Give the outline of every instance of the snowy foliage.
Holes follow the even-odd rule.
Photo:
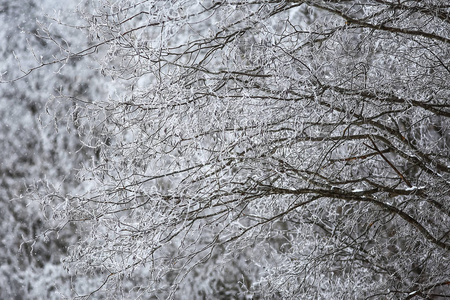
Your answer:
[[[450,79],[450,9],[446,1],[220,1],[203,0],[97,1],[87,9],[81,9],[80,30],[90,39],[86,47],[65,47],[67,59],[93,57],[101,74],[112,81],[109,96],[87,94],[77,97],[76,126],[80,143],[95,153],[83,162],[77,176],[83,189],[50,191],[40,202],[52,209],[52,219],[61,233],[68,224],[79,226],[80,239],[70,245],[64,262],[67,269],[102,281],[78,298],[92,298],[257,299],[406,299],[448,296],[450,261],[450,108],[448,83]],[[52,66],[64,63],[57,55],[58,61],[47,60]]]
[[[49,190],[57,190],[63,193],[74,192],[80,185],[75,176],[81,162],[94,155],[94,151],[83,146],[79,140],[76,127],[73,122],[74,99],[62,95],[70,95],[75,98],[81,95],[90,97],[96,93],[93,77],[97,71],[87,69],[87,56],[80,70],[80,60],[64,60],[64,63],[47,65],[45,69],[35,69],[32,73],[18,81],[10,81],[25,75],[30,69],[56,59],[67,58],[62,46],[74,43],[87,44],[80,31],[59,25],[49,16],[57,16],[62,7],[68,16],[59,15],[68,21],[75,16],[76,2],[64,1],[63,7],[60,1],[14,1],[0,0],[0,41],[1,76],[0,93],[0,147],[2,154],[0,158],[0,249],[0,299],[62,299],[63,295],[71,295],[71,277],[60,261],[67,253],[67,246],[77,242],[76,226],[68,225],[63,233],[47,230],[57,224],[52,221],[52,208],[33,200],[40,199],[40,194],[47,194]],[[79,284],[89,280],[72,277],[72,282]],[[92,283],[86,283],[86,291],[92,288]],[[92,86],[87,86],[90,78]]]

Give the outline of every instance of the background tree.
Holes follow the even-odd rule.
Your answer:
[[[61,258],[66,255],[68,246],[78,240],[75,223],[67,227],[58,236],[47,230],[51,223],[51,208],[40,207],[38,202],[32,200],[40,193],[48,190],[47,186],[53,186],[63,193],[82,191],[84,187],[75,179],[76,171],[82,162],[94,156],[94,151],[80,143],[77,132],[76,112],[83,107],[74,100],[80,96],[92,98],[102,92],[95,71],[87,69],[88,58],[64,60],[64,64],[50,65],[43,69],[37,69],[22,80],[6,82],[27,74],[29,69],[59,58],[66,58],[68,44],[86,45],[88,41],[80,35],[80,31],[69,27],[57,25],[57,20],[50,17],[55,15],[74,25],[77,1],[36,1],[32,0],[14,1],[0,0],[0,41],[1,74],[0,97],[0,189],[0,299],[63,299],[62,295],[77,296],[72,290],[72,284],[87,291],[97,284],[95,278],[70,276],[61,263]],[[65,94],[72,95],[71,99],[62,99]]]
[[[191,297],[222,298],[238,297],[300,299],[400,299],[449,297],[449,189],[450,185],[449,136],[449,32],[450,8],[446,1],[204,1],[172,1],[103,1],[83,15],[93,41],[91,46],[68,54],[79,57],[98,50],[107,53],[98,60],[103,74],[115,79],[115,92],[108,97],[91,101],[86,97],[79,117],[86,121],[80,132],[83,143],[97,150],[97,156],[85,163],[78,177],[89,189],[84,193],[49,193],[43,201],[51,206],[62,224],[83,224],[82,239],[70,248],[67,267],[103,278],[103,284],[91,292],[108,297]],[[136,276],[143,280],[127,280]]]

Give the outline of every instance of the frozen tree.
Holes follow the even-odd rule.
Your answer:
[[[31,201],[41,192],[48,191],[47,186],[54,186],[64,194],[80,188],[75,176],[81,162],[94,155],[94,149],[89,149],[79,142],[77,129],[72,120],[76,118],[77,105],[74,99],[78,97],[98,94],[97,78],[92,78],[97,71],[86,69],[86,58],[66,60],[61,64],[54,64],[44,69],[37,70],[22,80],[10,81],[29,73],[29,69],[57,58],[67,58],[64,49],[70,44],[86,45],[87,41],[79,30],[57,25],[59,20],[49,17],[54,16],[68,21],[75,16],[76,1],[14,1],[0,0],[0,60],[0,72],[2,76],[0,86],[0,189],[0,299],[62,299],[62,294],[71,296],[71,280],[78,285],[83,284],[87,290],[93,286],[84,278],[71,278],[61,263],[61,257],[66,256],[68,245],[76,243],[78,237],[73,224],[57,236],[47,229],[51,211],[44,206],[42,212],[37,202]],[[70,94],[73,98],[67,99],[64,94]]]
[[[332,1],[218,1],[204,0],[143,1],[97,1],[96,7],[83,11],[84,29],[91,39],[90,47],[75,49],[66,55],[77,57],[95,54],[102,74],[114,80],[115,91],[105,98],[80,97],[85,106],[79,111],[81,142],[97,152],[78,173],[80,182],[89,187],[84,193],[49,193],[42,202],[52,208],[61,233],[68,224],[82,224],[82,238],[70,247],[65,263],[68,268],[103,280],[84,297],[193,298],[335,299],[435,299],[449,296],[450,252],[450,108],[448,83],[450,79],[450,6],[443,0],[410,1],[378,0]]]

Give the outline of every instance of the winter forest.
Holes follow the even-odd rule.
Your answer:
[[[450,299],[450,3],[446,0],[101,0],[0,0],[0,299],[416,299]]]

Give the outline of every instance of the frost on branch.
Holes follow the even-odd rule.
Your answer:
[[[95,10],[84,13],[95,50],[105,54],[98,61],[104,75],[116,80],[116,91],[83,111],[90,127],[80,137],[86,141],[97,141],[98,156],[85,164],[78,177],[91,188],[83,195],[67,194],[62,220],[82,225],[86,232],[67,258],[68,268],[101,276],[105,283],[93,294],[129,294],[176,298],[186,295],[201,298],[251,297],[293,299],[319,299],[407,298],[413,292],[422,295],[444,295],[448,284],[449,257],[450,121],[449,88],[449,9],[444,1],[282,1],[133,1],[99,2]]]

